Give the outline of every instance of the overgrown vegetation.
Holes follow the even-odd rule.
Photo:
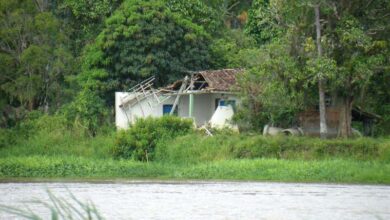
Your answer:
[[[151,117],[144,119],[139,119],[127,130],[123,130],[119,131],[115,139],[115,144],[112,150],[114,156],[120,158],[131,158],[135,160],[146,161],[153,160],[156,146],[158,143],[168,139],[174,139],[175,137],[187,134],[191,132],[194,126],[192,120],[185,120],[175,117],[165,116],[157,119]]]
[[[366,183],[390,183],[390,140],[369,138],[322,140],[316,138],[296,137],[264,137],[260,135],[238,134],[227,131],[217,131],[212,138],[194,130],[192,122],[174,117],[150,118],[138,120],[129,130],[116,133],[102,130],[93,138],[80,130],[69,129],[61,116],[43,116],[35,118],[31,115],[31,119],[18,129],[24,134],[29,134],[22,138],[10,139],[15,141],[0,148],[0,178],[123,178],[129,178],[222,179],[264,180],[285,181],[355,182]],[[6,135],[18,137],[14,132]],[[30,132],[22,131],[27,128]]]
[[[389,10],[390,5],[384,1],[373,1],[368,4],[364,1],[336,1],[305,0],[301,1],[255,0],[252,7],[249,11],[249,17],[245,32],[254,37],[261,46],[263,62],[253,68],[246,74],[242,90],[249,101],[243,108],[251,113],[246,120],[250,122],[258,122],[258,120],[249,120],[268,112],[266,119],[275,124],[291,123],[291,118],[296,118],[295,114],[308,106],[320,105],[319,112],[325,112],[325,91],[338,106],[341,110],[339,118],[339,136],[346,137],[352,136],[351,119],[351,111],[354,105],[361,105],[370,110],[374,110],[374,104],[369,107],[368,100],[376,102],[385,97],[387,92],[383,92],[377,97],[369,95],[369,87],[377,92],[382,83],[383,75],[389,75],[389,42],[385,36],[389,35],[390,26],[384,23],[383,17],[377,12],[377,8],[382,8],[384,12]],[[322,117],[322,124],[326,126],[326,118]],[[375,27],[382,27],[377,31],[372,31]]]
[[[186,1],[170,0],[60,0],[56,1],[0,0],[0,177],[61,177],[65,176],[211,178],[229,178],[314,181],[388,182],[389,146],[390,118],[390,93],[387,85],[390,80],[390,26],[387,20],[390,3],[384,0],[367,1],[305,0],[300,1],[262,0],[190,0]],[[211,138],[193,131],[191,122],[169,117],[158,119],[141,119],[127,131],[115,132],[113,124],[114,91],[128,89],[137,82],[155,74],[158,85],[165,85],[193,71],[205,69],[246,68],[236,87],[241,95],[242,105],[235,117],[244,134],[220,133]],[[317,105],[319,97],[317,85],[322,81],[329,96],[338,97],[343,111],[340,128],[340,136],[349,136],[351,125],[350,110],[354,104],[383,117],[375,127],[377,139],[363,138],[348,140],[340,139],[323,141],[311,138],[262,137],[244,132],[258,132],[267,123],[284,126],[297,125],[297,114],[308,107]],[[303,177],[299,168],[311,172],[310,166],[316,167],[315,172]],[[318,32],[312,24],[319,20],[318,28],[322,30],[322,35],[315,41]],[[314,7],[319,9],[320,19],[315,19]],[[336,170],[339,165],[346,170]]]
[[[361,138],[352,140],[338,139],[324,141],[316,138],[296,137],[287,137],[283,136],[275,137],[266,137],[259,135],[251,135],[253,136],[234,134],[222,134],[209,137],[198,134],[190,134],[188,135],[179,137],[167,143],[163,143],[158,146],[156,156],[157,160],[173,163],[195,164],[213,161],[218,161],[238,159],[272,158],[276,159],[295,160],[309,161],[314,160],[324,160],[332,158],[367,161],[376,160],[386,162],[390,162],[390,141],[387,139],[377,139]]]
[[[46,114],[64,114],[68,123],[86,128],[89,135],[96,136],[100,127],[113,124],[113,92],[128,89],[138,82],[152,75],[156,76],[158,85],[165,85],[193,71],[207,69],[230,68],[246,68],[247,72],[243,75],[238,87],[244,104],[236,119],[248,130],[257,130],[267,123],[292,126],[296,124],[296,113],[309,106],[315,106],[318,102],[318,81],[326,80],[325,89],[329,96],[337,97],[346,112],[339,120],[344,122],[339,135],[350,136],[350,109],[354,104],[382,116],[375,129],[377,136],[389,134],[389,109],[390,95],[387,88],[389,79],[389,23],[385,22],[390,5],[385,0],[367,1],[360,0],[351,5],[349,1],[336,1],[306,0],[299,1],[261,0],[190,0],[186,1],[168,0],[102,0],[16,1],[0,0],[0,70],[0,128],[11,129],[28,119],[29,112],[40,111]],[[314,9],[318,5],[320,14],[321,41],[316,42],[315,17]],[[317,55],[318,45],[323,49],[322,57]]]
[[[113,140],[114,132],[112,128],[100,128],[99,133],[96,137],[89,136],[86,128],[73,124],[69,125],[64,117],[59,115],[52,116],[44,115],[38,112],[32,112],[23,123],[12,129],[3,129],[8,132],[0,133],[4,138],[0,145],[5,149],[0,153],[0,157],[4,158],[10,156],[29,156],[37,155],[54,156],[58,155],[65,156],[79,156],[95,158],[95,157],[102,158],[107,157],[114,142]]]
[[[93,179],[132,178],[163,179],[177,179],[250,180],[305,182],[362,183],[390,184],[390,178],[389,174],[390,170],[389,164],[379,161],[359,161],[344,159],[310,160],[309,161],[301,160],[256,159],[224,160],[188,165],[184,164],[154,163],[146,163],[127,160],[97,159],[90,159],[81,157],[59,157],[29,156],[27,157],[16,157],[0,158],[0,178],[45,178],[72,178]]]

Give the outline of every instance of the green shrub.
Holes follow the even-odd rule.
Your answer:
[[[177,117],[167,116],[158,118],[153,118],[149,117],[145,119],[138,119],[135,124],[131,126],[128,130],[123,130],[118,132],[112,152],[115,157],[124,158],[132,158],[136,160],[144,161],[153,160],[155,148],[159,141],[172,139],[178,136],[187,134],[192,130],[193,124],[191,120],[182,119]]]
[[[95,92],[88,89],[84,89],[77,95],[73,101],[67,105],[63,107],[62,112],[67,121],[72,123],[73,125],[84,129],[84,132],[91,136],[95,136],[98,134],[102,127],[105,127],[109,124],[108,117],[109,114],[107,109],[104,104],[104,102]]]
[[[380,159],[389,163],[390,163],[390,141],[389,141],[390,139],[387,139],[387,141],[383,141],[383,142],[380,146],[379,153]]]
[[[17,135],[16,135],[14,130],[12,129],[4,129],[0,128],[0,148],[1,148],[14,145],[16,143],[17,139]]]

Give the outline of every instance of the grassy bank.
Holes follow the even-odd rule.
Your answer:
[[[116,133],[112,130],[99,134],[94,137],[89,136],[74,127],[61,125],[61,120],[42,120],[25,127],[16,133],[10,132],[4,135],[6,142],[0,143],[0,179],[13,178],[128,178],[193,179],[261,180],[268,181],[313,182],[375,183],[390,184],[390,138],[368,138],[321,140],[316,138],[298,137],[265,137],[260,135],[240,134],[225,132],[215,132],[212,138],[191,129],[193,124],[170,118],[140,120],[130,131]]]
[[[353,139],[335,139],[323,140],[318,138],[298,137],[265,137],[261,135],[229,134],[220,134],[210,137],[195,133],[179,137],[173,140],[163,142],[158,145],[156,151],[156,160],[165,162],[176,163],[200,163],[214,161],[240,159],[272,158],[277,159],[299,160],[304,161],[310,160],[343,159],[361,161],[367,161],[376,160],[386,162],[390,162],[390,139],[384,139],[363,138]]]
[[[127,160],[97,159],[90,159],[82,157],[46,156],[22,156],[18,157],[9,157],[0,159],[0,178],[17,178],[21,177],[36,178],[100,178],[104,179],[113,178],[142,178],[175,179],[197,179],[214,180],[218,179],[233,180],[253,180],[276,181],[301,182],[363,183],[390,184],[390,164],[377,161],[357,161],[341,159],[332,159],[316,161],[289,160],[267,159],[254,159],[226,160],[188,165],[183,165],[156,162],[146,163]]]

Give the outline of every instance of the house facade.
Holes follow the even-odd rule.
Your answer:
[[[235,88],[237,76],[243,73],[243,69],[224,69],[220,70],[214,70],[195,72],[163,88],[155,89],[152,87],[153,79],[148,79],[133,88],[127,92],[116,92],[115,97],[116,125],[118,129],[126,129],[139,118],[152,117],[160,117],[164,115],[175,115],[184,118],[192,118],[197,127],[205,125],[211,125],[211,127],[226,127],[237,128],[230,122],[236,108],[241,102],[236,89]],[[311,136],[320,136],[319,117],[319,111],[315,108],[309,108],[297,115],[298,122],[297,126],[300,134]],[[341,108],[337,101],[327,103],[327,115],[328,137],[337,137],[339,132]],[[373,131],[372,125],[381,118],[379,116],[366,112],[355,106],[352,110],[353,121],[362,123],[362,131],[364,135],[372,135]],[[293,128],[286,128],[285,131],[292,134]],[[338,100],[336,98],[328,100]],[[280,132],[284,130],[279,128]]]
[[[163,88],[157,89],[152,89],[152,79],[146,81],[138,85],[130,91],[126,92],[116,92],[115,96],[116,128],[125,129],[138,118],[153,117],[160,117],[164,115],[176,115],[183,118],[189,118],[193,119],[195,124],[199,127],[209,123],[219,123],[214,121],[216,120],[222,124],[230,120],[234,110],[241,102],[234,89],[237,75],[244,71],[241,69],[221,69],[223,70],[202,71],[193,73],[181,80],[179,80],[168,86]]]
[[[356,123],[355,125],[361,124],[359,130],[351,128],[353,135],[358,136],[362,135],[367,136],[372,136],[374,133],[374,126],[372,126],[382,118],[378,115],[364,111],[358,106],[353,106],[351,113],[352,119],[351,117],[352,122]],[[305,110],[298,115],[299,126],[302,128],[304,135],[309,136],[320,137],[320,121],[319,110],[315,108]],[[336,104],[327,106],[326,110],[327,136],[331,138],[339,137],[340,119],[342,111],[342,107]]]

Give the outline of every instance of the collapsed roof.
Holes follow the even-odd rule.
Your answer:
[[[221,92],[219,91],[228,92],[234,90],[234,86],[236,82],[237,75],[242,73],[245,69],[223,69],[219,70],[209,70],[196,72],[191,75],[191,80],[188,86],[190,90],[198,90],[214,92]],[[170,90],[175,90],[173,91],[179,90],[183,83],[187,79],[181,79],[164,88]]]
[[[382,119],[381,116],[378,115],[367,111],[363,110],[363,108],[359,106],[354,106],[354,108],[352,110],[352,120],[355,121],[360,121],[371,120],[378,121]]]

